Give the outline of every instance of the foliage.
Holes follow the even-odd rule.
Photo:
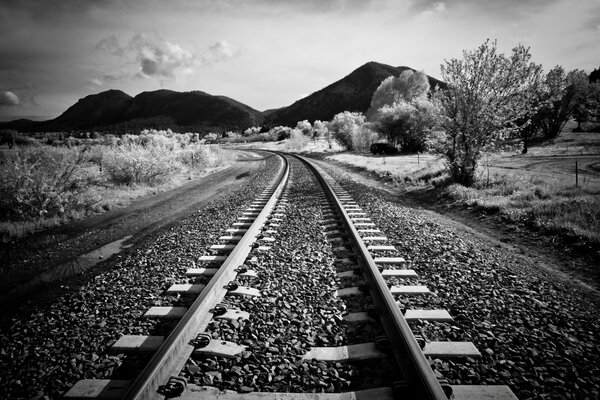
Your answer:
[[[88,162],[83,151],[73,149],[44,147],[33,148],[17,148],[8,158],[0,171],[0,190],[3,194],[0,198],[0,212],[2,220],[23,221],[61,216],[69,210],[78,210],[88,208],[93,201],[84,194],[89,185],[93,184],[98,174],[98,169]]]
[[[243,136],[250,136],[258,134],[261,132],[261,127],[257,127],[255,126],[247,129],[243,132]]]
[[[103,154],[102,163],[103,169],[107,174],[111,182],[118,185],[145,184],[155,184],[163,181],[174,172],[180,169],[180,163],[173,161],[171,155],[172,151],[169,147],[158,144],[146,146],[142,144],[137,144],[133,142],[127,142],[123,144],[106,150]]]
[[[447,60],[441,67],[442,77],[448,84],[448,89],[437,93],[436,98],[440,103],[442,114],[440,121],[443,132],[439,132],[434,136],[438,139],[431,142],[435,150],[445,157],[452,177],[456,182],[469,186],[474,183],[477,164],[486,150],[497,139],[526,125],[529,121],[526,117],[533,114],[535,107],[533,98],[540,81],[541,67],[531,62],[529,49],[521,45],[513,49],[510,57],[497,52],[496,42],[487,41],[477,49],[463,52],[463,58]]]
[[[484,185],[480,184],[469,188],[459,185],[451,185],[446,188],[446,195],[458,203],[466,206],[479,208],[489,213],[499,213],[503,218],[528,225],[553,233],[557,233],[579,240],[583,239],[596,246],[600,246],[600,201],[598,196],[589,194],[578,188],[567,188],[539,179],[519,179],[515,177],[501,176],[494,176],[488,184]]]
[[[421,72],[405,71],[398,77],[390,77],[383,81],[379,88],[375,91],[368,114],[370,116],[369,120],[374,122],[374,126],[377,131],[387,138],[389,142],[401,144],[401,151],[407,153],[424,151],[427,135],[435,125],[436,117],[435,104],[428,97],[430,86],[427,76]]]
[[[203,138],[204,140],[209,141],[216,141],[218,139],[218,135],[215,133],[211,133],[213,132],[206,134]]]
[[[583,71],[579,70],[574,70],[566,73],[562,66],[555,66],[546,76],[545,83],[546,91],[544,100],[538,112],[538,118],[540,126],[545,138],[550,139],[557,137],[566,123],[573,115],[577,108],[584,105],[589,91],[589,82],[587,74]],[[580,108],[580,117],[583,110]]]
[[[578,124],[577,131],[581,131],[582,129],[581,124],[591,121],[599,116],[600,116],[600,81],[593,82],[586,85],[579,97],[579,98],[573,112],[573,117]]]
[[[281,141],[287,139],[291,137],[292,129],[288,127],[284,126],[277,126],[272,128],[269,132],[269,133],[272,137],[276,138],[277,141]]]
[[[588,77],[590,83],[600,82],[600,67],[596,69],[595,69],[590,73],[589,78]]]
[[[312,136],[312,131],[313,129],[311,124],[308,120],[304,120],[302,121],[298,121],[298,122],[295,129],[299,130],[303,134],[310,137]]]
[[[313,124],[313,139],[317,138],[321,138],[328,137],[329,131],[328,133],[328,128],[326,123],[319,120],[315,120]]]
[[[385,79],[374,92],[369,110],[367,112],[367,117],[371,120],[383,106],[389,105],[402,100],[410,102],[413,99],[427,96],[430,90],[430,86],[427,75],[421,72],[408,70],[403,72],[397,77],[391,76]]]
[[[296,128],[291,130],[290,139],[289,138],[288,149],[291,151],[295,151],[297,152],[302,150],[309,142],[309,137],[301,130]]]
[[[334,139],[342,146],[351,151],[355,150],[364,151],[368,150],[368,146],[375,140],[376,136],[372,130],[365,126],[365,117],[362,113],[345,111],[336,115],[328,125],[328,129]],[[366,149],[364,147],[368,142],[368,145]]]
[[[368,152],[372,144],[377,141],[378,137],[378,133],[372,129],[370,124],[365,124],[358,129],[352,132],[352,146],[355,151],[362,152]]]
[[[397,101],[390,105],[386,105],[379,109],[377,114],[376,127],[377,131],[386,136],[390,142],[395,142],[399,144],[402,152],[407,153],[422,152],[427,149],[426,140],[430,133],[438,125],[439,110],[437,106],[438,102],[433,102],[425,97],[418,97],[409,101],[402,99]]]

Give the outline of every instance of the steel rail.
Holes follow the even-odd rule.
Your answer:
[[[195,348],[189,342],[206,328],[212,317],[210,310],[224,298],[227,292],[226,285],[236,277],[236,268],[242,264],[252,249],[252,245],[280,196],[286,184],[289,174],[289,163],[282,155],[276,155],[282,158],[282,164],[273,183],[274,191],[267,203],[234,249],[223,263],[219,269],[190,307],[186,313],[166,339],[164,343],[154,355],[146,366],[125,392],[123,399],[134,400],[164,399],[164,396],[158,394],[157,390],[160,385],[165,384],[172,375],[178,375]]]
[[[397,305],[384,279],[357,230],[352,223],[338,196],[315,165],[303,157],[294,155],[305,163],[314,173],[337,209],[350,240],[354,247],[358,263],[362,270],[377,309],[382,317],[381,321],[400,369],[405,376],[411,394],[416,398],[434,400],[447,400],[447,396],[439,383],[413,334],[400,309]]]

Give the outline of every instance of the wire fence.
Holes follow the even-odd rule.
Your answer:
[[[521,168],[515,168],[492,164],[484,166],[485,170],[489,168],[489,173],[492,177],[494,174],[501,175],[505,175],[526,180],[534,184],[546,184],[552,186],[568,188],[577,187],[587,192],[594,194],[600,193],[600,174],[595,174],[586,169],[582,169],[574,163],[571,169],[560,172],[547,172],[536,170]]]

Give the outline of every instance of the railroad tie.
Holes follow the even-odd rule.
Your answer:
[[[200,294],[206,285],[200,284],[174,284],[166,290],[165,294]]]

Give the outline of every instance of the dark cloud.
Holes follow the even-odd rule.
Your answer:
[[[11,106],[16,106],[20,105],[20,100],[18,96],[14,93],[12,91],[6,90],[0,90],[0,107]]]

